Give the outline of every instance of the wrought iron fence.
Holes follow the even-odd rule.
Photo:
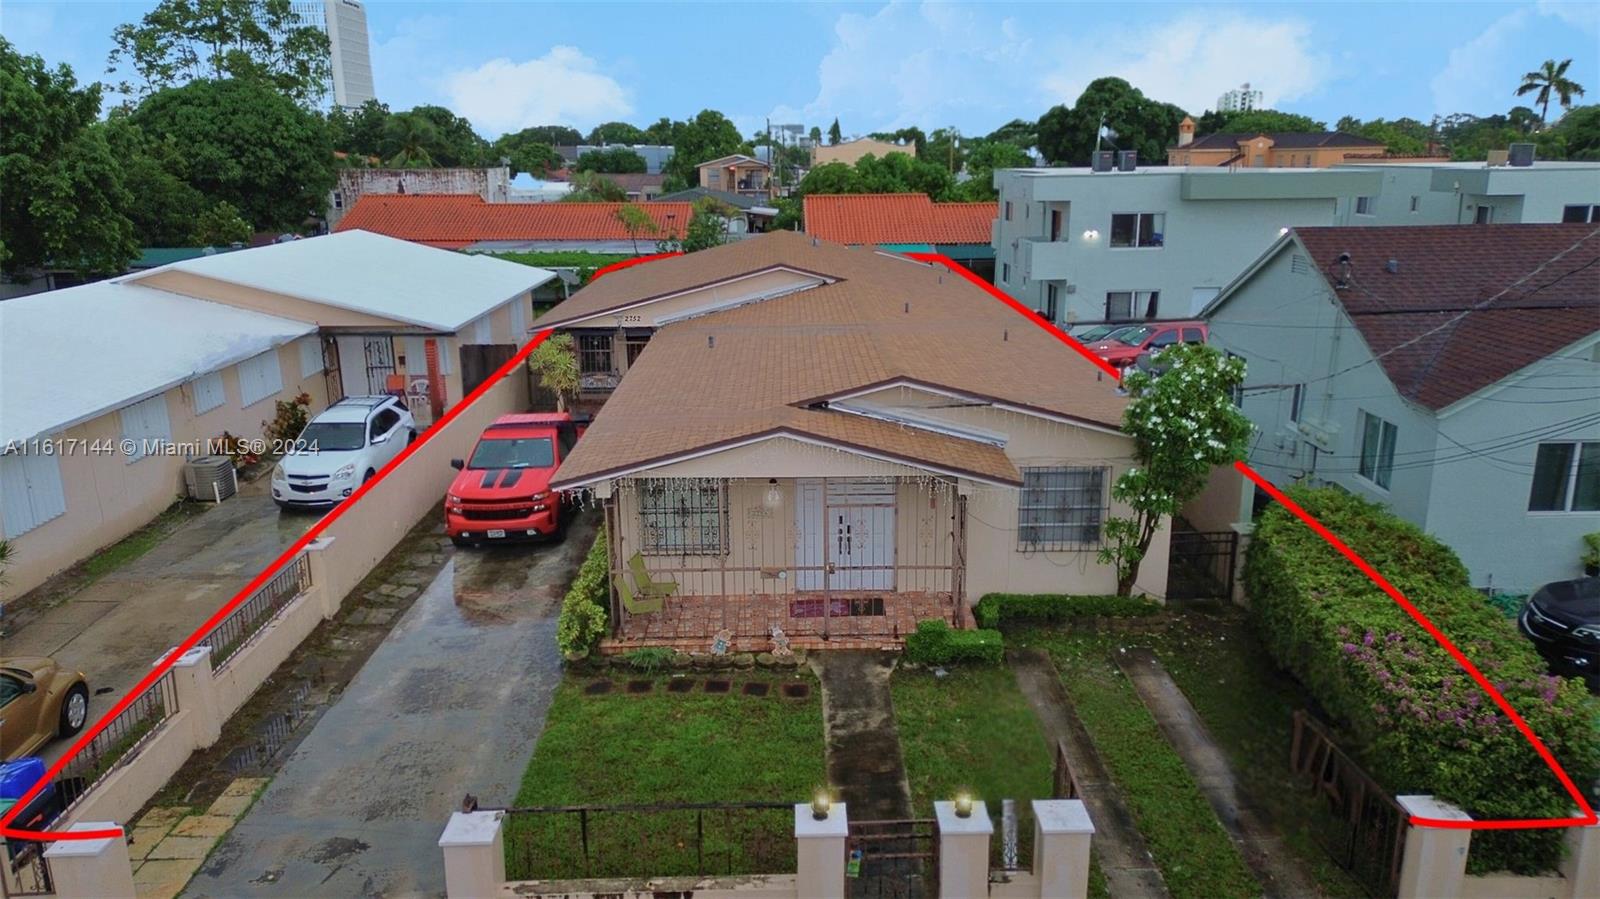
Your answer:
[[[306,591],[312,584],[308,555],[301,553],[226,617],[201,640],[199,645],[211,646],[213,672],[221,670],[229,659],[257,633],[280,614],[292,600]]]
[[[169,670],[142,693],[126,708],[114,718],[65,766],[56,787],[61,790],[64,807],[69,808],[115,770],[130,761],[164,721],[178,712],[178,701],[173,672]]]
[[[507,808],[504,835],[508,880],[555,880],[604,877],[628,878],[792,873],[795,869],[793,803],[773,802],[588,805]]]
[[[1168,599],[1231,599],[1238,559],[1238,534],[1232,531],[1216,532],[1195,531],[1180,523],[1171,532]]]
[[[1310,821],[1313,835],[1331,857],[1373,897],[1392,897],[1397,895],[1408,816],[1388,792],[1338,747],[1328,729],[1303,710],[1294,712],[1290,762],[1293,773],[1306,781],[1313,791],[1327,800],[1333,813],[1327,820],[1314,815]]]
[[[21,842],[8,843],[9,862],[4,873],[5,879],[0,895],[11,897],[42,896],[54,895],[54,885],[48,861],[43,854],[44,844],[39,842]]]
[[[851,820],[847,842],[847,893],[853,899],[931,899],[938,896],[938,828],[936,819]]]

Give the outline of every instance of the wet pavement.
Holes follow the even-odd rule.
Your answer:
[[[198,627],[317,521],[315,514],[280,514],[271,499],[267,478],[241,485],[239,495],[181,524],[145,554],[112,571],[53,607],[32,612],[2,641],[5,656],[50,656],[85,673],[91,690],[90,721],[104,713],[148,672],[155,660]],[[56,739],[40,753],[50,764],[64,754],[73,741]]]
[[[465,794],[492,797],[515,795],[561,673],[554,632],[561,596],[594,538],[593,517],[575,522],[561,544],[456,551],[341,695],[299,744],[263,796],[215,850],[183,894],[190,897],[443,896],[442,856],[436,842],[451,811],[458,809]]]

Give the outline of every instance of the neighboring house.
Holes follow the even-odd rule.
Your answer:
[[[584,153],[622,148],[632,150],[644,159],[647,167],[646,174],[661,175],[664,165],[673,157],[674,149],[671,145],[643,145],[611,144],[609,145],[561,145],[554,148],[563,159],[568,169],[575,165]]]
[[[697,187],[655,197],[658,202],[685,202],[693,204],[702,199],[710,199],[735,212],[729,219],[729,231],[731,238],[768,231],[779,211],[776,207],[764,204],[762,200],[749,196]]]
[[[999,205],[995,202],[932,202],[926,194],[893,194],[806,195],[802,209],[806,233],[834,242],[852,245],[874,245],[896,252],[942,253],[990,282],[994,281],[994,250],[989,241]]]
[[[386,169],[378,168],[341,168],[336,170],[337,180],[329,195],[326,219],[330,230],[335,230],[348,212],[365,195],[447,195],[476,196],[491,204],[511,201],[511,176],[508,166],[487,167]]]
[[[604,178],[622,189],[628,201],[635,202],[655,200],[661,192],[666,176],[659,173],[595,173],[600,177]],[[570,183],[574,173],[566,168],[549,173],[549,181]]]
[[[1106,517],[1126,511],[1110,498],[1110,485],[1132,462],[1132,443],[1119,429],[1124,403],[1113,380],[961,276],[884,251],[840,246],[782,230],[694,254],[613,272],[535,323],[576,334],[579,355],[616,353],[616,336],[650,338],[625,348],[626,373],[551,485],[590,493],[604,507],[610,541],[617,645],[705,645],[725,626],[741,648],[766,649],[773,625],[812,645],[856,646],[895,643],[921,619],[939,617],[965,626],[969,604],[990,591],[1104,593],[1114,590],[1115,573],[1097,560]],[[1162,531],[1145,561],[1137,589],[1165,594],[1168,534]],[[671,592],[655,609],[643,591]],[[611,336],[606,347],[585,337]]]
[[[1340,167],[1381,172],[1382,182],[1377,193],[1356,200],[1342,224],[1370,225],[1600,222],[1600,162],[1533,161],[1527,166],[1470,162],[1386,163],[1380,160],[1372,162],[1353,161]]]
[[[818,144],[811,148],[811,167],[835,162],[853,166],[863,157],[870,154],[880,159],[887,154],[896,152],[915,156],[915,146],[868,138],[860,138],[835,145]]]
[[[7,595],[14,597],[148,523],[183,492],[182,467],[188,457],[208,454],[205,443],[225,433],[257,439],[275,412],[274,402],[309,393],[312,414],[326,406],[322,352],[315,322],[266,314],[113,280],[0,302],[0,523],[0,530],[14,554],[6,569]]]
[[[1383,503],[1456,549],[1476,586],[1517,593],[1581,574],[1581,536],[1600,527],[1600,224],[1296,229],[1279,241],[1222,293],[1207,312],[1213,344],[1246,360],[1248,371],[1241,407],[1260,428],[1249,463],[1280,486],[1298,481],[1329,483]]]
[[[1180,124],[1177,144],[1167,149],[1167,164],[1175,166],[1232,166],[1254,168],[1289,167],[1321,168],[1341,163],[1353,158],[1383,156],[1387,147],[1380,141],[1344,132],[1259,132],[1219,133],[1196,137],[1194,120],[1186,117]]]
[[[736,154],[702,163],[698,166],[698,186],[712,190],[725,191],[761,199],[772,199],[771,167],[766,163],[747,155]]]
[[[657,202],[634,204],[650,216],[651,228],[631,236],[617,216],[617,210],[627,204],[575,202],[491,204],[471,196],[373,196],[364,198],[341,223],[337,232],[358,229],[440,248],[486,252],[572,250],[605,253],[653,252],[657,241],[669,237],[680,240],[693,212],[692,204]]]
[[[1355,168],[1295,170],[1275,169],[1193,169],[1154,167],[1131,171],[1095,172],[1087,168],[1011,169],[994,172],[1000,207],[991,235],[996,267],[995,284],[1048,319],[1065,325],[1153,318],[1180,319],[1192,316],[1289,227],[1340,224],[1341,199],[1376,194],[1382,177],[1377,171]]]

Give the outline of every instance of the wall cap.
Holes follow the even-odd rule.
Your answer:
[[[1044,800],[1034,799],[1032,803],[1035,818],[1041,834],[1093,834],[1096,829],[1082,800]]]
[[[956,815],[953,802],[945,801],[935,801],[934,806],[940,835],[992,835],[995,830],[988,814],[986,804],[983,800],[974,800],[971,816],[963,818]]]
[[[124,840],[123,829],[115,822],[78,822],[68,827],[68,832],[116,829],[120,835],[116,837],[81,840],[59,840],[52,843],[44,852],[44,857],[52,859],[72,857],[99,857],[115,843]]]
[[[492,845],[499,834],[504,813],[499,811],[453,812],[437,844],[440,848],[463,847],[484,847]]]
[[[1408,815],[1419,817],[1448,820],[1468,821],[1472,820],[1471,816],[1463,810],[1443,800],[1430,795],[1401,795],[1395,797],[1396,801]]]
[[[794,829],[796,839],[821,838],[846,838],[848,834],[847,804],[842,802],[832,804],[828,818],[819,821],[815,819],[809,803],[797,803],[794,807],[795,820]]]

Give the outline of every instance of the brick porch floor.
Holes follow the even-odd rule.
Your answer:
[[[770,627],[780,625],[795,649],[830,649],[901,648],[905,634],[915,630],[916,622],[937,617],[954,623],[954,604],[950,593],[890,593],[886,592],[834,592],[835,613],[827,619],[828,640],[823,639],[822,594],[801,594],[777,596],[751,595],[727,595],[668,597],[661,612],[645,615],[625,615],[620,634],[602,641],[600,651],[611,655],[643,647],[668,647],[694,653],[709,652],[714,635],[725,627],[734,634],[732,652],[763,652],[771,649]],[[841,607],[875,599],[882,600],[883,615],[843,615]],[[812,612],[795,618],[790,611]]]

